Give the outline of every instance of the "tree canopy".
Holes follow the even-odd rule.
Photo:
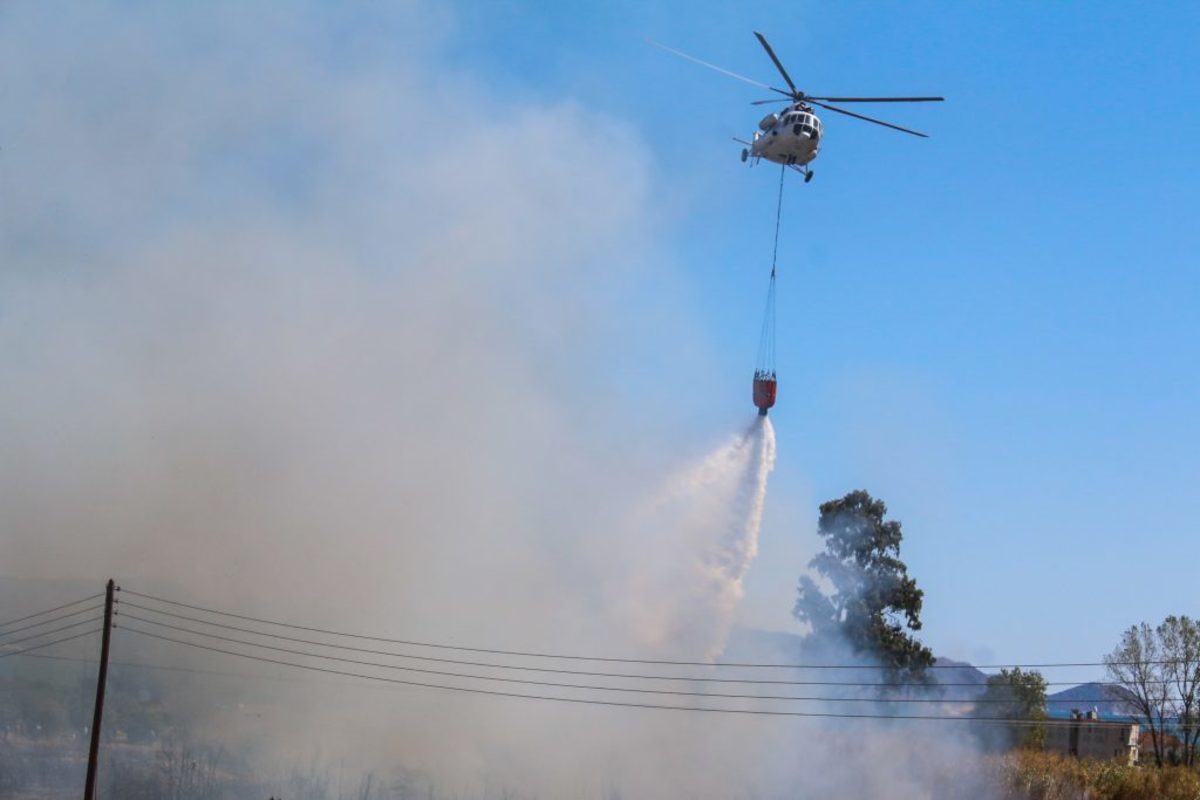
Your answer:
[[[900,558],[902,533],[900,521],[886,520],[887,506],[861,489],[821,505],[817,532],[825,541],[825,550],[813,558],[808,565],[830,585],[826,592],[808,575],[801,577],[793,615],[810,625],[816,640],[844,641],[855,653],[875,660],[889,670],[923,678],[925,669],[933,663],[933,653],[911,633],[920,630],[923,594]]]
[[[1107,672],[1112,681],[1127,690],[1123,697],[1130,712],[1137,716],[1150,734],[1156,764],[1161,766],[1168,761],[1177,760],[1190,767],[1195,764],[1200,735],[1200,624],[1188,617],[1171,615],[1155,628],[1144,622],[1125,630],[1118,645],[1105,659]],[[1174,726],[1181,746],[1177,751],[1167,748],[1168,732]]]
[[[975,717],[1038,721],[1046,719],[1046,681],[1040,672],[1033,670],[1023,671],[1019,666],[1012,669],[1002,669],[999,673],[988,677],[985,691],[976,703]],[[1039,750],[1046,740],[1044,726],[998,725],[991,723],[980,731],[986,741],[1007,747],[1020,745]]]

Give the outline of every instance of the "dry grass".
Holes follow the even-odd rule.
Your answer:
[[[1016,800],[1200,800],[1200,775],[1196,771],[1181,767],[1128,767],[1116,763],[1073,759],[1054,754],[1019,750],[1006,757],[1003,772],[1009,796]]]

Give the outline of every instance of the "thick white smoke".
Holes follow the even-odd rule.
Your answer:
[[[631,523],[677,447],[658,426],[677,402],[675,387],[706,381],[702,336],[676,301],[680,279],[660,256],[653,169],[635,132],[574,103],[507,103],[430,54],[446,20],[420,6],[359,15],[317,3],[270,7],[228,2],[155,10],[117,2],[84,8],[31,2],[4,7],[0,38],[0,361],[0,571],[12,578],[74,580],[91,590],[113,575],[127,587],[307,625],[489,646],[564,652],[710,655],[723,639],[753,551],[771,440],[765,427],[731,447],[718,485],[724,508],[699,491],[668,532]],[[357,767],[412,765],[462,787],[497,779],[555,796],[574,785],[659,788],[664,795],[692,795],[741,784],[758,757],[729,741],[719,769],[690,767],[729,729],[691,731],[682,717],[405,690],[338,689],[326,679],[282,704],[247,683],[245,701],[259,716],[217,715],[203,733],[269,745],[281,757],[358,758]],[[124,661],[149,650],[130,628],[117,630],[115,653]],[[159,646],[155,659],[195,665],[197,653]],[[207,667],[249,672],[264,666],[209,656]]]
[[[0,570],[3,576],[78,581],[92,591],[106,578],[208,605],[320,627],[522,650],[710,658],[722,648],[756,548],[775,435],[765,419],[663,485],[663,473],[710,435],[672,436],[662,430],[680,387],[709,383],[712,369],[662,244],[656,174],[636,131],[575,102],[509,102],[437,53],[453,22],[420,3],[384,11],[319,3],[113,3],[12,2],[0,9]],[[637,797],[795,796],[808,768],[832,754],[805,750],[821,731],[802,723],[565,705],[407,689],[359,688],[326,676],[272,704],[260,683],[234,680],[249,711],[191,706],[203,734],[271,749],[281,759],[428,771],[443,796],[497,796],[499,785],[542,796],[595,798],[612,789]],[[118,628],[113,648],[122,661],[140,656],[133,632]],[[280,671],[212,655],[206,666],[228,671]],[[196,654],[162,647],[154,656],[195,665]]]

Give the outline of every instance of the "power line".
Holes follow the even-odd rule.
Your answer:
[[[0,633],[0,637],[5,637],[11,634],[43,626],[52,624],[61,620],[87,613],[93,613],[99,609],[99,606],[93,606],[38,622],[31,623],[26,625],[8,630]]]
[[[958,721],[1022,726],[1039,725],[1074,724],[1070,721],[1016,719],[1012,718],[929,715],[894,715],[859,713],[851,714],[760,709],[742,709],[678,706],[623,701],[527,694],[486,689],[429,683],[357,673],[278,660],[210,646],[130,628],[124,629],[137,634],[198,649],[256,661],[312,671],[420,688],[493,696],[577,704],[687,712],[731,714],[777,717],[829,718],[844,719]]]
[[[326,655],[304,650],[297,650],[199,631],[187,627],[149,620],[133,614],[124,614],[125,618],[197,636],[290,654],[384,669],[394,669],[405,672],[473,680],[485,680],[525,685],[605,692],[630,692],[640,694],[669,694],[680,697],[711,697],[725,699],[766,700],[789,700],[793,702],[832,703],[933,703],[1012,704],[1014,700],[993,698],[913,697],[886,698],[880,697],[808,697],[791,694],[742,694],[727,692],[703,692],[620,686],[597,686],[593,684],[564,684],[560,682],[452,672],[448,670],[413,667]],[[1048,700],[1048,703],[1080,703],[1073,699]],[[125,628],[132,631],[138,628]]]
[[[0,652],[0,658],[4,658],[23,655],[59,644],[99,633],[99,631],[86,631],[81,633],[66,637],[50,642],[32,646],[20,650]]]
[[[284,677],[259,673],[236,672],[169,665],[113,660],[109,666],[159,671],[260,680],[295,682],[304,682],[303,679]],[[934,689],[945,687],[975,687],[983,690],[987,686],[982,683],[887,683],[865,682],[809,681],[783,682],[792,685],[841,686],[870,688],[915,687]],[[597,673],[602,676],[618,678],[703,682],[711,679],[682,677],[670,678],[659,676],[641,676],[618,673]],[[22,656],[27,658],[62,661],[83,664],[96,664],[98,659],[38,654]],[[1057,682],[1045,682],[1049,685],[1076,686],[1085,681],[1061,681]],[[947,703],[979,701],[962,699],[946,699]],[[321,685],[363,685],[338,683]],[[736,683],[755,683],[752,681],[734,681]],[[1068,702],[1055,700],[1047,702]]]
[[[930,688],[930,683],[917,681],[853,681],[726,678],[702,676],[682,676],[656,675],[505,664],[402,653],[326,642],[274,633],[202,619],[197,617],[165,611],[123,600],[121,606],[143,610],[175,619],[180,619],[208,626],[280,640],[346,651],[433,663],[440,663],[526,672],[608,678],[665,681],[681,681],[721,684],[800,686],[832,686],[902,688]],[[938,682],[938,687],[981,687],[981,682]],[[1081,681],[1048,681],[1047,685],[1075,686]],[[126,618],[136,618],[126,613]],[[873,669],[863,666],[864,671]]]
[[[95,624],[101,621],[97,618],[91,618],[50,630],[25,636],[17,639],[7,641],[2,644],[6,646],[15,644],[70,629],[79,627],[83,625]]]
[[[45,610],[13,619],[4,622],[0,622],[0,627],[3,627],[37,617],[52,613],[59,610],[103,597],[103,593],[97,593],[72,602],[53,607]]]
[[[669,666],[784,668],[803,668],[803,665],[783,664],[746,664],[675,660],[573,655],[462,646],[353,633],[293,624],[213,609],[158,597],[123,589],[123,593],[167,604],[212,614],[263,624],[328,635],[409,646],[520,657]]]
[[[158,602],[202,612],[246,621],[321,634],[409,646],[520,657],[665,666],[679,666],[713,668],[734,668],[816,670],[867,670],[879,668],[871,665],[780,663],[753,663],[631,658],[627,657],[595,656],[527,651],[519,651],[445,644],[368,635],[299,625],[218,610],[154,596],[125,589],[123,593]],[[1033,669],[1098,667],[1126,664],[1130,662],[1080,662],[1017,663],[970,665],[976,669],[999,669],[1016,668]],[[960,669],[965,665],[951,664],[934,664],[923,668],[929,670]],[[127,605],[164,614],[169,613],[128,602]],[[1145,663],[1175,663],[1171,659]],[[205,622],[188,617],[193,621]]]
[[[342,686],[363,686],[367,684],[339,681],[315,681],[301,677],[286,677],[275,674],[255,673],[205,669],[172,665],[151,664],[127,661],[109,660],[110,667],[117,667],[181,673],[209,676],[228,677],[257,680],[278,681],[311,685]],[[99,659],[42,654],[12,653],[24,658],[60,661],[90,665],[97,664]]]
[[[873,685],[877,684],[818,682],[779,680],[724,678],[636,674],[503,664],[402,653],[326,642],[245,628],[155,609],[134,603],[122,602],[121,606],[136,608],[176,619],[181,619],[226,630],[231,630],[281,640],[347,651],[429,662],[543,673],[576,675],[581,676],[673,681],[694,681],[716,683],[777,685]],[[138,618],[125,612],[125,618]],[[922,683],[913,685],[928,686]]]
[[[747,694],[640,688],[554,682],[428,669],[354,659],[280,647],[214,634],[125,614],[124,618],[180,632],[231,643],[296,655],[372,667],[447,677],[557,688],[598,691],[730,699],[794,701],[809,702],[892,703],[912,704],[917,703],[949,704],[958,703],[1011,704],[1014,700],[993,698],[987,699],[926,697],[922,698],[843,697]],[[1076,699],[1046,700],[1052,703],[1079,703]]]

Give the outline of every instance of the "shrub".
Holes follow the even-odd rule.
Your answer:
[[[1004,758],[1004,775],[1005,791],[1012,800],[1200,800],[1200,776],[1193,770],[1182,767],[1132,767],[1114,762],[1074,759],[1055,754],[1026,751],[1015,751]]]

